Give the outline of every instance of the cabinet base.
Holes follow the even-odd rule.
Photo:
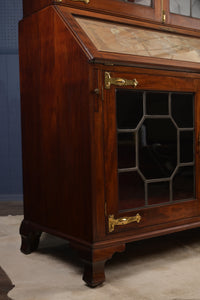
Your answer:
[[[102,284],[105,280],[105,262],[111,258],[115,252],[124,252],[126,243],[145,239],[172,233],[186,230],[194,228],[200,227],[200,217],[195,217],[186,224],[184,220],[174,223],[172,227],[167,227],[163,225],[158,225],[150,231],[146,232],[139,232],[136,234],[124,235],[119,238],[112,236],[112,239],[101,241],[97,243],[91,244],[88,243],[63,234],[50,229],[28,221],[23,219],[20,229],[21,239],[22,240],[21,247],[21,251],[25,254],[29,254],[32,252],[37,250],[39,244],[40,238],[42,232],[46,232],[63,238],[69,241],[71,247],[75,249],[78,253],[84,264],[83,279],[89,287],[95,287]]]
[[[89,287],[95,287],[101,284],[105,281],[105,262],[112,257],[115,252],[123,252],[125,249],[125,244],[121,244],[116,246],[103,247],[95,249],[91,246],[93,245],[87,246],[83,245],[83,244],[72,241],[71,240],[70,245],[78,251],[79,255],[83,262],[84,266],[83,279]],[[21,252],[25,254],[29,254],[37,250],[39,243],[42,230],[38,230],[38,227],[33,224],[23,220],[20,227],[21,243]]]
[[[125,244],[122,244],[115,246],[104,247],[95,249],[91,247],[87,247],[76,243],[71,243],[71,246],[78,250],[80,258],[81,258],[84,264],[84,268],[83,279],[87,284],[87,285],[91,287],[95,287],[101,284],[105,281],[105,272],[104,268],[105,266],[105,262],[110,259],[113,255],[114,253],[119,252],[123,252],[125,249]]]

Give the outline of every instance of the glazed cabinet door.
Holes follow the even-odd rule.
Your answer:
[[[162,0],[163,2],[163,9],[166,15],[166,22],[170,24],[199,30],[200,22],[200,1],[198,0],[172,0],[166,1]]]
[[[118,232],[135,228],[173,222],[182,219],[192,218],[200,215],[199,190],[198,184],[199,180],[199,129],[200,95],[198,79],[156,74],[129,73],[113,72],[105,71],[104,76],[104,133],[106,202],[107,228],[107,233]]]
[[[96,9],[105,13],[113,14],[120,16],[131,18],[139,18],[153,21],[157,21],[160,22],[161,20],[161,16],[162,0],[100,0],[102,1],[96,0],[83,0],[79,2],[87,2],[87,5],[83,4],[85,10],[85,7],[91,9]],[[80,6],[80,3],[75,1],[73,5]]]
[[[125,12],[125,13],[130,15],[130,17],[134,17],[133,16],[141,18],[150,19],[160,21],[161,17],[160,18],[161,13],[161,9],[160,11],[161,5],[161,0],[115,0],[115,2],[113,2],[112,9],[114,5],[115,6],[121,6],[121,12]],[[111,1],[109,1],[110,3],[111,5]]]

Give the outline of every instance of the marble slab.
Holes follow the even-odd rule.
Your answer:
[[[200,63],[200,39],[198,38],[185,36],[172,33],[161,32],[156,30],[145,29],[127,25],[124,25],[98,20],[82,17],[75,17],[76,20],[88,36],[98,51],[103,51],[149,57],[161,58]]]

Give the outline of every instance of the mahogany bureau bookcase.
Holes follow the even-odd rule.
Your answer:
[[[200,7],[193,1],[182,1],[183,7],[176,7],[176,1],[146,0],[129,1],[117,0],[34,0],[24,0],[24,16],[19,25],[19,44],[20,62],[24,197],[24,219],[21,224],[22,252],[28,254],[37,249],[41,233],[46,232],[67,239],[72,247],[76,248],[84,262],[84,271],[83,280],[91,287],[97,286],[105,280],[104,264],[116,252],[122,252],[128,242],[167,234],[200,226],[200,82]]]

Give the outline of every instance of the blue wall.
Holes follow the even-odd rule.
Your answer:
[[[15,200],[22,199],[22,170],[21,147],[21,136],[20,113],[20,101],[19,78],[18,35],[18,22],[22,17],[22,0],[8,0],[4,1],[0,0],[0,200]]]

